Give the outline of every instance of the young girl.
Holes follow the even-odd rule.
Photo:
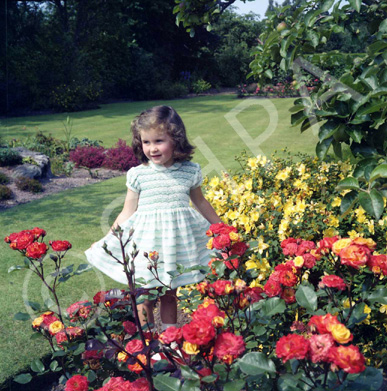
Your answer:
[[[177,306],[175,294],[177,287],[201,281],[205,276],[197,270],[172,279],[168,272],[176,270],[176,263],[188,267],[199,265],[208,265],[210,251],[206,249],[207,238],[205,233],[210,224],[222,222],[212,207],[204,197],[201,190],[202,176],[199,164],[190,162],[194,148],[187,140],[185,127],[181,118],[173,108],[168,106],[156,106],[141,113],[132,123],[131,127],[133,135],[132,147],[135,154],[142,164],[129,170],[127,174],[127,194],[123,209],[113,224],[112,229],[120,226],[124,231],[125,239],[130,229],[134,229],[133,237],[125,252],[130,253],[134,242],[140,251],[135,259],[135,274],[136,280],[141,277],[150,282],[144,287],[149,288],[162,286],[147,268],[149,261],[143,256],[144,252],[157,251],[159,255],[158,272],[161,281],[172,288],[167,294],[161,297],[161,306],[160,310],[163,329],[177,324]],[[106,254],[102,247],[105,242],[115,256],[120,257],[119,241],[110,233],[85,252],[89,262],[113,279],[121,283],[127,283],[123,268],[113,258]],[[141,312],[144,308],[149,323],[154,323],[153,312],[153,302],[146,301],[139,309],[140,319],[143,325],[146,321]],[[189,206],[190,199],[197,210]]]

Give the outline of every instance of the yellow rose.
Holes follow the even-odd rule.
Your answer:
[[[345,344],[349,342],[353,339],[353,337],[350,331],[345,325],[341,324],[335,324],[330,327],[330,331],[332,336],[338,343]]]
[[[199,347],[197,344],[192,344],[186,341],[184,341],[183,344],[182,349],[188,354],[192,355],[197,354],[200,352]]]
[[[381,307],[379,309],[380,312],[383,313],[387,314],[387,305],[381,305]]]
[[[117,356],[118,361],[123,362],[127,361],[128,357],[128,355],[124,352],[119,352]]]
[[[301,256],[296,256],[298,257],[294,258],[293,263],[294,261],[294,266],[300,268],[303,266],[304,262],[304,258]]]
[[[44,319],[44,317],[43,316],[39,316],[39,317],[34,319],[32,323],[32,327],[35,328],[39,328],[42,323]]]
[[[332,251],[337,255],[339,255],[340,251],[344,248],[349,246],[351,244],[352,240],[353,239],[347,238],[343,239],[341,239],[335,242],[332,246]]]
[[[235,289],[238,292],[240,292],[244,290],[245,287],[246,289],[246,282],[240,279],[236,279],[234,283]]]
[[[213,249],[213,238],[210,238],[206,246],[208,250],[209,248],[210,250]]]
[[[49,325],[49,332],[51,335],[55,335],[56,334],[64,329],[64,326],[62,322],[58,321],[55,321]]]
[[[220,328],[218,327],[223,327],[224,323],[225,323],[225,319],[223,317],[219,316],[215,316],[212,320],[212,323],[215,327]]]
[[[230,232],[229,235],[230,240],[234,242],[235,242],[239,241],[240,238],[238,233],[234,232]]]

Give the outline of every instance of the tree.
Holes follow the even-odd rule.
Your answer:
[[[356,202],[360,203],[367,212],[379,218],[384,208],[383,196],[387,196],[387,97],[387,3],[382,0],[351,0],[343,5],[337,0],[302,0],[295,9],[288,5],[267,15],[266,29],[260,37],[259,45],[253,53],[255,57],[251,64],[251,76],[256,77],[258,81],[265,82],[273,77],[273,68],[277,66],[285,72],[292,72],[296,79],[305,72],[318,78],[320,82],[309,98],[297,99],[292,110],[292,125],[301,125],[302,133],[316,123],[320,124],[319,141],[315,150],[320,159],[325,159],[331,146],[336,156],[341,157],[343,143],[349,145],[351,152],[358,160],[357,167],[352,177],[345,179],[340,188],[352,190],[343,198],[342,209],[343,213]],[[207,1],[198,1],[202,5],[197,16],[191,5],[197,1],[186,1],[180,2],[175,9],[177,20],[192,32],[192,26],[205,22],[209,27],[213,19],[227,7],[227,3]],[[364,53],[345,53],[335,50],[327,52],[326,49],[332,48],[332,40],[338,34],[342,34],[358,43],[360,35],[367,47]],[[333,77],[331,70],[341,66],[341,72]]]

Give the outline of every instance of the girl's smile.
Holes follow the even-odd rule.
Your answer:
[[[173,156],[174,148],[174,144],[172,138],[165,132],[160,131],[157,129],[149,129],[151,130],[141,131],[141,136],[142,148],[145,155],[149,160],[156,164],[165,165],[163,166],[167,167],[171,166],[174,162]]]

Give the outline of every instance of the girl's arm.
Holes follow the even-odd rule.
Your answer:
[[[190,190],[190,197],[192,202],[197,210],[212,224],[220,223],[222,221],[221,220],[211,205],[205,198],[200,187],[201,186],[198,187]]]
[[[137,209],[138,203],[139,193],[137,193],[129,189],[128,188],[123,208],[119,215],[118,215],[111,228],[111,230],[115,228],[119,225],[120,225],[130,217],[132,216]]]

